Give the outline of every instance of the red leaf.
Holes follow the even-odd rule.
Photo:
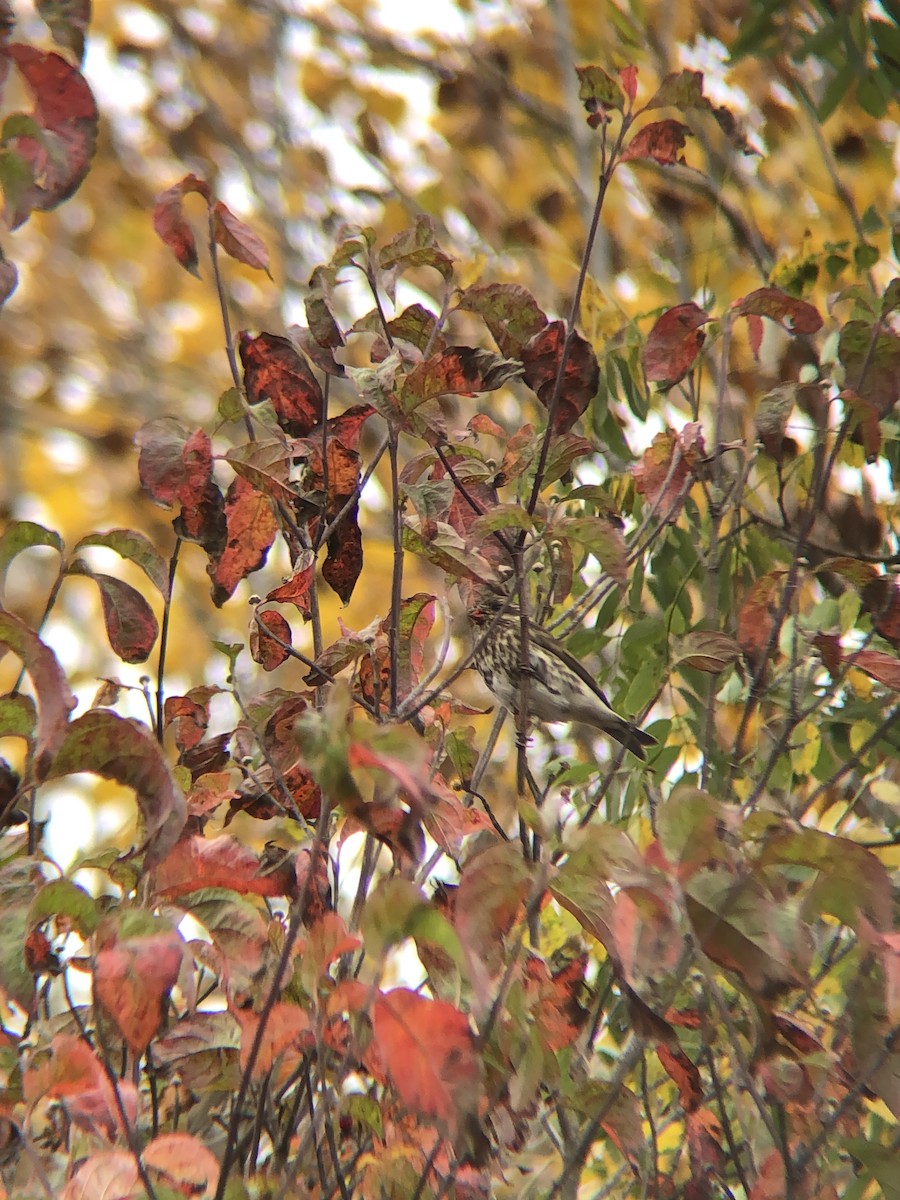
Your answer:
[[[303,550],[295,565],[294,574],[282,584],[269,592],[265,598],[268,601],[295,604],[305,621],[309,620],[312,614],[311,596],[314,589],[315,569],[315,558],[311,550]]]
[[[692,301],[669,309],[659,317],[648,337],[643,353],[643,364],[648,382],[658,383],[667,388],[672,387],[687,375],[696,360],[706,336],[698,330],[712,319]]]
[[[767,317],[777,322],[790,333],[799,334],[811,334],[817,332],[823,325],[822,319],[815,307],[809,303],[791,296],[775,287],[763,287],[736,301],[729,307],[736,316],[752,316]]]
[[[781,582],[786,572],[782,570],[774,570],[756,580],[744,600],[738,615],[737,641],[755,669],[769,644],[775,616],[779,606]]]
[[[143,827],[144,869],[149,870],[160,862],[177,842],[186,820],[186,800],[171,774],[157,740],[138,722],[119,717],[107,710],[95,709],[72,722],[46,778],[57,778],[79,772],[90,772],[130,787],[135,791]]]
[[[162,1023],[164,999],[177,981],[184,955],[184,944],[176,931],[164,928],[161,922],[154,922],[159,932],[148,932],[133,936],[126,935],[127,919],[132,913],[125,913],[120,928],[114,919],[107,918],[97,931],[96,937],[99,948],[94,960],[93,983],[95,998],[114,1021],[128,1045],[138,1055],[143,1054]]]
[[[33,772],[38,782],[45,777],[51,762],[66,734],[70,710],[75,707],[76,701],[65,676],[54,654],[23,621],[0,608],[0,644],[5,645],[21,660],[30,677],[38,701],[38,720],[34,736],[33,757]]]
[[[405,1105],[415,1114],[438,1119],[447,1126],[456,1128],[464,1116],[475,1111],[480,1090],[479,1063],[467,1017],[451,1004],[438,1000],[430,1000],[404,987],[376,997],[373,1007],[374,1047],[382,1069],[390,1079]]]
[[[819,633],[814,636],[813,641],[821,656],[823,662],[833,679],[837,678],[843,659],[839,636],[829,634]]]
[[[212,446],[207,434],[199,428],[190,434],[173,418],[161,418],[144,425],[138,433],[139,457],[139,473],[142,485],[156,502],[166,506],[178,503],[182,509],[176,521],[176,530],[182,538],[201,544],[212,558],[220,554],[224,546],[226,529],[223,498],[212,476],[213,466]]]
[[[283,855],[280,870],[264,872],[257,854],[228,835],[222,835],[211,839],[198,835],[181,840],[158,869],[155,878],[155,893],[160,899],[178,896],[205,888],[227,888],[240,894],[253,894],[263,896],[283,896],[292,894],[296,881],[293,859],[290,855]]]
[[[702,1103],[704,1092],[701,1075],[697,1067],[677,1045],[671,1047],[661,1042],[656,1048],[659,1060],[665,1071],[676,1084],[683,1109],[688,1113],[696,1111]]]
[[[685,162],[680,153],[685,148],[687,136],[691,136],[692,132],[689,127],[673,118],[651,123],[639,130],[626,147],[620,159],[624,162],[650,158],[663,165],[668,165]]]
[[[599,382],[599,365],[589,342],[572,329],[568,338],[568,350],[563,378],[553,424],[553,433],[566,433],[571,429],[596,394]],[[565,322],[558,320],[550,323],[532,338],[521,351],[525,382],[534,390],[545,407],[549,408],[555,390],[556,380],[567,337]]]
[[[264,564],[278,527],[269,499],[238,475],[229,487],[225,502],[225,514],[227,526],[227,541],[221,556],[211,561],[207,569],[212,581],[212,594],[214,605],[221,607],[244,578]]]
[[[45,211],[53,208],[74,193],[86,175],[95,150],[98,127],[98,111],[89,85],[77,69],[56,53],[44,53],[30,46],[15,44],[6,47],[0,52],[14,62],[34,97],[33,119],[43,130],[42,141],[26,136],[13,137],[7,143],[7,150],[16,153],[30,165],[35,181],[21,196],[10,222],[13,228],[22,223],[33,209]]]
[[[853,665],[859,668],[881,683],[895,691],[900,691],[900,659],[893,655],[883,652],[872,650],[862,650],[854,656]]]
[[[79,559],[69,566],[68,574],[81,574],[94,579],[100,591],[105,624],[111,648],[125,662],[133,664],[146,661],[155,645],[159,630],[156,618],[147,601],[134,587],[113,577],[93,572]]]
[[[674,524],[682,508],[689,484],[704,453],[702,433],[698,424],[689,422],[679,435],[670,430],[657,434],[640,462],[633,469],[637,491],[648,498],[662,522]]]
[[[632,64],[620,69],[618,73],[623,89],[629,100],[634,101],[637,93],[637,85],[638,69]]]
[[[216,201],[212,210],[214,240],[233,258],[253,268],[262,270],[269,274],[269,257],[268,252],[262,240],[252,229],[239,219],[220,201]]]
[[[548,324],[548,319],[528,290],[519,285],[495,283],[470,287],[461,293],[457,302],[457,308],[480,314],[502,353],[510,358],[518,357],[524,345]]]
[[[273,404],[280,427],[290,436],[300,438],[306,436],[322,418],[323,398],[319,384],[306,361],[286,338],[270,333],[263,333],[254,337],[243,331],[239,339],[239,351],[244,370],[244,378],[248,401],[252,406],[268,400]]]
[[[311,1049],[315,1043],[311,1033],[310,1019],[306,1012],[295,1004],[280,1002],[273,1006],[264,1030],[258,1055],[254,1064],[252,1078],[260,1079],[270,1072],[278,1059],[284,1057],[287,1066],[304,1049]],[[254,1012],[241,1009],[232,1009],[233,1014],[240,1025],[242,1030],[240,1060],[242,1071],[246,1071],[252,1046],[257,1035],[259,1016]],[[288,1051],[294,1051],[290,1057]]]
[[[155,1138],[143,1149],[141,1157],[152,1178],[157,1177],[171,1194],[200,1198],[213,1195],[219,1176],[219,1162],[209,1149],[196,1137],[185,1133],[165,1133]]]
[[[281,614],[275,611],[265,611],[258,614],[250,629],[249,647],[252,658],[267,671],[271,671],[282,665],[290,656],[289,651],[279,642],[284,642],[289,647],[292,643],[292,634],[289,624]],[[270,638],[260,627],[260,623],[275,636]]]
[[[153,212],[153,227],[157,234],[185,269],[199,278],[197,247],[192,228],[184,215],[182,203],[184,196],[190,193],[200,194],[209,206],[211,197],[208,185],[190,173],[179,182],[160,194],[156,201]]]

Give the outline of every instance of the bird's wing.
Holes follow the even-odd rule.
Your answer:
[[[612,711],[607,697],[595,679],[579,660],[573,655],[558,641],[541,628],[530,624],[529,636],[549,654],[557,657],[584,682],[587,687]]]

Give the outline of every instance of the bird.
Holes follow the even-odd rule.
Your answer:
[[[580,722],[598,729],[618,742],[641,760],[646,759],[645,748],[657,744],[655,738],[614,711],[602,689],[584,666],[552,635],[536,624],[529,624],[529,667],[528,707],[530,716],[545,722]],[[488,689],[503,707],[518,712],[521,678],[521,621],[518,608],[503,609],[503,599],[491,596],[477,601],[469,611],[470,621],[484,630],[476,642],[472,661]]]

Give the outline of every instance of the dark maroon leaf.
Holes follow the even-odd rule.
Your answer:
[[[223,551],[226,533],[223,496],[213,478],[212,446],[208,434],[199,429],[190,434],[173,418],[162,418],[146,424],[139,432],[137,441],[140,447],[139,470],[141,482],[155,500],[164,505],[181,504],[181,511],[175,522],[176,531],[182,538],[201,544],[210,556],[215,557]]]
[[[239,219],[220,201],[216,201],[212,209],[213,229],[213,238],[234,259],[253,268],[269,272],[269,254],[263,241],[252,229]]]
[[[553,433],[566,433],[571,429],[596,394],[599,382],[599,366],[594,352],[589,342],[574,330],[568,336],[568,350],[563,378],[553,422]],[[521,351],[525,381],[536,393],[543,404],[549,409],[555,389],[557,376],[567,337],[565,322],[558,320],[552,322],[535,335]]]
[[[13,43],[0,52],[14,62],[34,98],[33,118],[42,131],[40,139],[25,135],[9,139],[7,150],[16,153],[30,165],[35,182],[23,192],[11,221],[13,228],[22,223],[33,209],[45,211],[53,208],[74,193],[86,175],[95,150],[98,127],[98,111],[89,85],[77,69],[56,53],[44,53],[30,46]]]
[[[362,537],[358,522],[358,505],[354,504],[348,513],[341,521],[327,543],[328,553],[322,568],[322,576],[345,604],[349,602],[362,569],[363,561]]]
[[[52,763],[47,778],[56,778],[80,772],[89,772],[134,789],[142,820],[144,867],[148,870],[162,861],[178,840],[186,819],[186,800],[171,774],[159,744],[147,728],[137,722],[119,717],[107,710],[94,709],[70,724],[61,746]]]
[[[703,344],[705,335],[700,331],[700,327],[712,319],[692,301],[674,307],[661,315],[648,337],[643,354],[643,362],[647,380],[668,388],[679,382],[691,369]]]
[[[104,619],[110,644],[114,652],[126,663],[137,663],[146,661],[156,642],[159,630],[155,615],[146,600],[135,588],[111,576],[94,572],[81,560],[74,560],[68,568],[68,573],[87,576],[96,582],[100,591]]]
[[[264,564],[278,528],[270,499],[238,475],[229,487],[225,502],[225,514],[227,526],[227,541],[221,556],[211,561],[207,569],[212,581],[212,595],[214,604],[220,608],[232,594],[241,580]]]
[[[305,358],[301,356],[288,339],[271,333],[263,333],[254,337],[243,331],[238,341],[248,401],[252,406],[269,399],[274,407],[279,425],[291,437],[305,437],[321,419],[323,408],[323,399],[320,387]]]
[[[692,132],[689,127],[676,120],[665,120],[651,123],[639,130],[626,147],[621,156],[623,162],[645,159],[651,159],[663,165],[670,165],[684,161],[681,152],[685,147],[686,139]]]
[[[252,658],[267,671],[271,671],[282,665],[290,656],[288,648],[292,642],[292,636],[289,624],[281,614],[275,611],[265,611],[257,614],[250,631],[249,647]],[[267,630],[275,636],[268,636]],[[260,625],[266,626],[264,630]]]
[[[523,346],[548,325],[548,319],[530,292],[520,285],[495,283],[470,287],[458,295],[457,308],[477,313],[481,315],[502,354],[510,358],[520,357]]]
[[[199,279],[197,247],[193,231],[183,212],[183,198],[190,193],[198,193],[209,205],[211,197],[208,185],[190,173],[179,182],[160,194],[156,201],[153,212],[153,224],[154,230],[184,268]]]
[[[0,644],[7,646],[22,662],[29,675],[37,698],[38,716],[33,749],[34,777],[39,781],[45,777],[52,758],[65,737],[70,712],[76,702],[63,672],[54,654],[25,623],[10,613],[0,609]]]

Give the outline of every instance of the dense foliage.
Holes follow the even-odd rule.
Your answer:
[[[863,8],[835,16],[828,6],[615,9],[590,28],[578,2],[500,17],[461,12],[466,38],[391,34],[358,4],[297,18],[270,6],[234,11],[240,34],[211,7],[102,10],[90,32],[98,80],[146,77],[139,103],[116,107],[104,132],[83,58],[90,6],[42,2],[31,26],[3,5],[6,116],[0,174],[9,239],[0,273],[14,443],[0,551],[0,727],[1,1061],[0,1182],[15,1197],[552,1197],[869,1197],[898,1190],[900,956],[894,892],[900,782],[900,595],[896,490],[900,347],[897,214],[887,211],[897,26]],[[497,624],[465,615],[489,589],[510,591],[523,644],[540,625],[601,679],[614,708],[656,738],[644,763],[591,729],[529,722],[526,672],[516,718],[498,709],[467,667]],[[339,130],[381,182],[348,189],[304,132],[296,75],[329,136]],[[434,128],[415,132],[396,71],[435,99]],[[67,853],[85,797],[114,817]]]

